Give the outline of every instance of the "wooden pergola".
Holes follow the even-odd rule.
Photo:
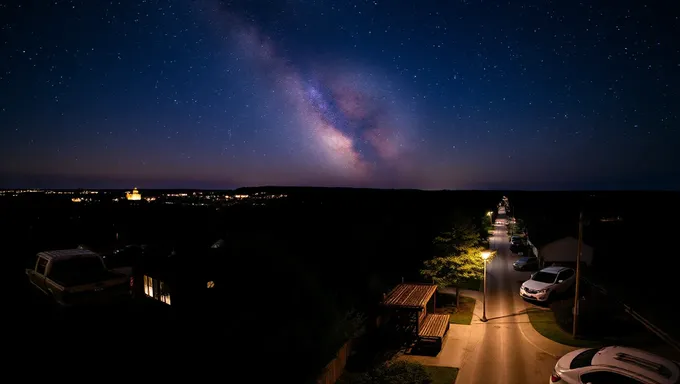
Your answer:
[[[397,326],[407,332],[413,332],[419,341],[423,341],[436,342],[440,348],[443,339],[449,328],[449,315],[443,314],[435,314],[437,286],[432,284],[403,283],[396,286],[383,300],[382,306],[396,316],[397,320]],[[428,313],[428,303],[432,302],[432,308],[431,313]]]

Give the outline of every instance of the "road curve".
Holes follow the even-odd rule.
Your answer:
[[[529,278],[530,272],[518,272],[513,270],[512,264],[518,257],[510,252],[506,226],[496,226],[491,241],[491,248],[497,250],[496,257],[489,263],[487,271],[487,304],[486,315],[489,322],[483,323],[477,318],[473,319],[472,327],[480,327],[474,331],[479,335],[476,342],[463,362],[456,384],[482,383],[487,384],[514,384],[547,383],[558,357],[527,337],[526,325],[528,319],[524,312],[527,306],[518,294],[520,283]]]

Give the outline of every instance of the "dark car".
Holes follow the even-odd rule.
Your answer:
[[[512,244],[510,247],[510,251],[513,253],[519,254],[523,253],[527,253],[528,249],[528,248],[526,245],[522,244]]]
[[[539,265],[537,257],[522,257],[513,263],[513,268],[518,271],[527,271],[539,269],[538,268]]]

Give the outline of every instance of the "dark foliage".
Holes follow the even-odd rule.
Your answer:
[[[402,361],[397,361],[389,363],[383,364],[367,372],[352,374],[347,374],[338,382],[341,384],[431,384],[433,381],[426,369],[420,364]]]
[[[208,300],[186,294],[185,302],[192,303],[180,311],[179,296],[171,317],[161,312],[127,308],[119,313],[96,316],[93,324],[119,335],[128,357],[152,360],[161,355],[168,361],[189,361],[199,355],[206,361],[230,355],[230,364],[254,364],[266,356],[269,369],[257,373],[299,382],[312,380],[346,340],[361,331],[366,320],[374,319],[376,304],[387,291],[402,278],[416,281],[421,264],[432,252],[431,240],[455,216],[477,215],[498,198],[497,194],[326,189],[283,189],[290,198],[263,206],[239,205],[219,211],[214,208],[104,202],[90,205],[72,204],[69,199],[55,199],[48,196],[32,196],[0,200],[2,211],[12,226],[7,238],[12,240],[2,253],[11,255],[13,280],[28,293],[23,269],[31,266],[38,251],[72,247],[83,244],[104,252],[128,243],[151,243],[175,250],[177,255],[171,266],[176,277],[199,275],[206,269],[217,272],[213,293]],[[39,321],[55,322],[29,293],[18,298],[17,312],[26,325]],[[73,348],[81,341],[89,348],[98,348],[89,329],[74,324],[91,324],[79,316],[67,329]],[[218,239],[224,239],[220,257],[208,267],[201,267],[207,248]],[[207,371],[221,369],[225,362],[206,366]],[[455,206],[455,201],[465,201],[464,209]]]

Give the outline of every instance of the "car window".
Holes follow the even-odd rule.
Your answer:
[[[599,349],[595,348],[591,348],[593,349],[588,349],[582,352],[575,357],[572,361],[569,367],[570,369],[574,369],[586,367],[592,365],[592,360],[599,350]]]
[[[534,276],[530,279],[536,281],[537,281],[545,283],[553,283],[556,281],[556,277],[557,275],[553,273],[541,271],[540,271],[533,275]]]
[[[565,280],[573,276],[574,272],[573,270],[564,270],[566,271],[562,271],[559,276],[560,276],[559,279],[564,280]]]
[[[38,260],[37,269],[36,267],[36,272],[40,274],[44,274],[45,272],[46,267],[47,263],[47,259],[40,257]]]
[[[592,372],[581,375],[581,383],[586,384],[645,384],[641,382],[628,376],[625,376],[617,373],[605,371],[599,371],[597,372]]]

